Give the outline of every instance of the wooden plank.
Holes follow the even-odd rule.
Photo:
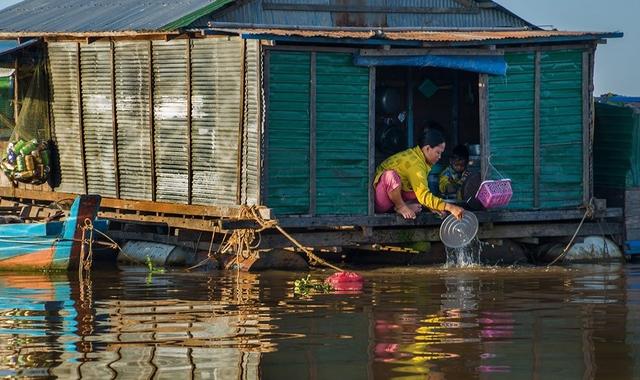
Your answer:
[[[20,106],[21,102],[20,97],[20,82],[19,78],[20,74],[20,65],[19,60],[17,57],[14,61],[14,84],[13,82],[14,90],[13,96],[14,104],[14,119],[13,117],[14,126],[17,121],[20,111]]]
[[[80,135],[80,144],[82,167],[82,173],[84,185],[84,194],[88,194],[88,184],[87,177],[86,156],[85,152],[84,131],[83,110],[82,95],[81,66],[81,54],[80,43],[76,43],[76,58],[77,74],[76,78],[77,82],[77,93],[76,93],[78,105],[78,116]]]
[[[238,136],[236,170],[236,204],[242,204],[242,169],[243,163],[244,141],[244,130],[245,92],[246,70],[246,39],[241,39],[240,47],[241,51],[240,53],[241,57],[240,62],[240,90],[239,115]]]
[[[302,12],[334,12],[357,13],[383,13],[387,14],[402,13],[439,14],[478,14],[480,10],[476,7],[413,7],[391,6],[369,6],[345,4],[289,4],[274,2],[263,2],[262,6],[263,10],[289,11]]]
[[[376,97],[376,67],[372,66],[369,70],[369,112],[368,145],[368,177],[370,182],[368,185],[368,215],[373,216],[375,212],[375,207],[374,189],[372,185],[375,173],[375,117],[376,109],[375,111]]]
[[[533,207],[537,209],[540,207],[540,183],[541,167],[540,156],[541,158],[540,149],[540,126],[541,82],[541,52],[536,50],[534,62],[534,107],[533,144],[533,154],[534,172],[533,176],[534,194],[534,198]]]
[[[309,173],[309,215],[316,215],[317,191],[316,181],[317,179],[317,153],[316,149],[317,133],[317,93],[316,63],[317,57],[316,52],[311,52],[310,61],[310,92],[309,96],[310,112],[309,139],[309,152],[310,156]]]
[[[115,182],[116,198],[120,198],[120,174],[118,154],[118,129],[116,107],[116,93],[115,86],[116,88],[115,77],[115,61],[114,42],[110,40],[110,58],[111,68],[110,79],[112,107],[112,135],[114,170],[115,168]]]
[[[156,176],[155,153],[155,133],[154,100],[154,92],[153,69],[153,48],[152,41],[148,41],[148,54],[149,58],[148,65],[149,98],[148,110],[149,114],[150,132],[150,145],[151,177],[151,185],[152,201],[156,201]]]
[[[99,211],[98,215],[100,218],[134,222],[140,222],[158,224],[164,224],[174,228],[182,228],[203,231],[219,231],[218,220],[181,218],[182,217],[174,217],[150,215],[130,214],[123,214],[115,212]]]
[[[490,138],[488,104],[488,74],[479,74],[479,118],[481,153],[481,176],[482,180],[486,180],[489,167],[489,156],[491,152],[490,147]]]

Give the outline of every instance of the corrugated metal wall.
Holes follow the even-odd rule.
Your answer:
[[[266,176],[267,188],[266,204],[278,214],[305,214],[309,213],[310,159],[310,64],[311,52],[295,52],[271,51],[269,55],[268,90],[267,162]]]
[[[53,134],[53,138],[58,149],[60,172],[60,185],[57,189],[63,192],[85,193],[85,187],[83,160],[83,154],[81,142],[80,115],[78,59],[79,47],[78,43],[68,43],[49,43],[48,49],[50,68],[51,114]]]
[[[595,103],[596,120],[594,142],[594,186],[602,188],[608,188],[621,189],[640,186],[640,116],[631,108],[624,106],[600,103]]]
[[[317,83],[316,98],[316,113],[317,117],[316,130],[316,187],[317,191],[316,214],[342,214],[363,215],[367,213],[369,176],[368,171],[369,90],[369,68],[354,67],[352,55],[343,53],[317,53],[316,64],[316,79]]]
[[[533,179],[534,165],[533,149],[534,127],[534,66],[535,62],[533,53],[504,54],[508,65],[507,75],[503,77],[491,76],[489,80],[488,101],[490,148],[490,161],[500,174],[511,179],[514,194],[508,207],[512,209],[524,209],[533,207],[534,187]],[[488,177],[492,179],[499,179],[500,175],[491,169]]]
[[[189,158],[188,117],[188,72],[188,40],[174,40],[172,41],[153,41],[153,64],[154,92],[153,96],[154,112],[154,131],[156,186],[156,200],[165,202],[188,203],[188,182],[189,178],[188,167]]]
[[[111,72],[112,68],[111,49],[109,42],[94,42],[96,43],[80,45],[82,96],[82,108],[88,112],[83,112],[84,139],[88,192],[110,197],[116,197],[116,168],[113,141],[113,101],[111,91]]]
[[[545,208],[550,208],[580,205],[583,200],[583,189],[582,185],[583,175],[582,143],[583,139],[582,98],[582,51],[557,51],[545,52],[541,53],[540,82],[540,156],[541,164],[540,187],[540,207]]]
[[[116,41],[112,55],[110,42],[77,43],[53,42],[48,44],[51,70],[52,114],[54,137],[60,154],[62,185],[55,190],[76,193],[85,192],[82,141],[87,162],[88,191],[109,197],[117,197],[116,172],[120,175],[119,188],[121,198],[147,200],[155,200],[178,203],[188,203],[190,186],[193,204],[235,205],[240,197],[239,183],[243,189],[241,201],[255,204],[258,200],[258,179],[260,126],[258,122],[260,110],[260,48],[258,40],[247,42],[244,70],[245,86],[242,86],[244,43],[238,38],[225,38],[161,41]],[[242,123],[244,136],[242,180],[240,174],[238,153]],[[117,143],[117,166],[115,160],[114,139]],[[80,139],[81,126],[84,130],[84,140]],[[116,126],[117,138],[112,135]],[[112,120],[115,107],[116,121]],[[193,181],[189,187],[190,173]]]
[[[242,203],[252,205],[259,203],[259,191],[260,168],[261,130],[260,111],[262,107],[261,78],[261,57],[259,41],[251,40],[246,40],[245,67],[245,95],[244,132],[242,180]]]
[[[153,191],[152,186],[151,133],[150,100],[151,78],[150,45],[150,41],[117,41],[115,45],[115,83],[118,154],[120,181],[120,196],[125,199],[146,200],[152,200]]]
[[[238,163],[238,149],[240,126],[240,111],[241,94],[240,84],[242,60],[242,42],[237,39],[230,41],[223,39],[192,40],[192,151],[193,173],[193,203],[202,204],[217,204],[232,205],[237,203]]]

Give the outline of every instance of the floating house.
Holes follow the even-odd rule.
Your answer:
[[[594,166],[594,187],[596,196],[606,200],[608,204],[618,207],[623,207],[625,219],[624,237],[625,241],[625,253],[629,255],[640,255],[640,97],[629,97],[610,94],[599,97],[595,105]]]
[[[61,200],[74,194],[97,193],[103,197],[101,216],[121,221],[122,231],[112,231],[116,237],[191,243],[209,248],[201,232],[256,227],[247,219],[244,206],[256,205],[262,216],[278,221],[305,246],[314,247],[437,241],[440,219],[427,212],[408,222],[392,214],[374,214],[372,182],[376,164],[395,152],[415,145],[424,126],[437,125],[444,131],[449,149],[460,143],[471,147],[473,166],[480,179],[511,178],[514,197],[505,209],[478,211],[482,238],[515,239],[536,244],[540,239],[572,236],[589,205],[594,205],[601,223],[584,222],[579,234],[621,233],[622,210],[593,201],[593,70],[596,45],[622,33],[543,30],[490,0],[308,1],[286,0],[194,0],[144,3],[128,0],[115,3],[79,0],[52,2],[26,0],[0,12],[0,39],[17,39],[26,49],[15,49],[1,60],[15,69],[17,89],[28,86],[22,78],[34,69],[37,54],[46,65],[49,112],[40,122],[50,130],[58,161],[53,181],[43,186],[0,186],[1,197],[39,202]],[[292,243],[278,234],[263,233],[259,247],[286,247]],[[136,224],[166,225],[172,232],[132,228]]]

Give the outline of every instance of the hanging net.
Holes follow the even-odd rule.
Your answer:
[[[22,100],[8,145],[0,164],[4,173],[15,186],[19,182],[37,185],[42,184],[48,180],[51,171],[49,146],[50,138],[50,132],[48,108],[48,87],[45,66],[42,60],[33,66],[31,75],[20,76],[20,84],[25,85],[26,91],[20,95]],[[4,120],[4,124],[12,122],[9,120]]]

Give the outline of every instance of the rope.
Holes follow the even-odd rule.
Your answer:
[[[561,254],[555,259],[547,265],[547,269],[554,264],[559,260],[564,257],[572,245],[583,224],[585,220],[588,215],[593,215],[593,198],[591,198],[587,206],[584,214],[577,228],[569,242],[565,247]]]
[[[257,206],[242,206],[240,213],[240,218],[248,218],[253,220],[261,227],[256,230],[249,230],[249,232],[244,232],[236,234],[236,231],[246,231],[244,230],[238,230],[234,231],[230,240],[233,239],[235,233],[235,239],[239,239],[252,238],[248,242],[241,240],[239,242],[243,248],[248,248],[253,251],[259,246],[259,242],[253,248],[251,245],[255,237],[255,233],[261,234],[262,231],[273,228],[277,230],[297,247],[305,253],[309,260],[310,264],[315,265],[320,264],[333,269],[339,272],[343,272],[344,270],[320,258],[305,247],[278,225],[276,220],[266,220],[260,215]]]

